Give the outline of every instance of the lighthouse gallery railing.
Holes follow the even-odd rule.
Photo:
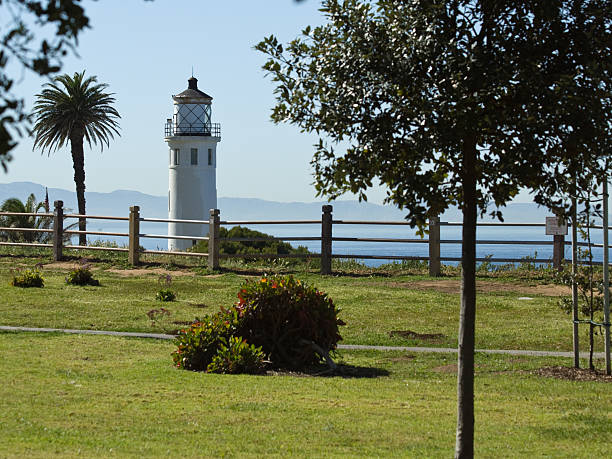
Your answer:
[[[177,123],[173,121],[165,122],[164,137],[181,136],[204,136],[221,137],[221,130],[220,123],[185,123],[184,121]]]

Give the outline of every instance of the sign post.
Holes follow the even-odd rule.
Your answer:
[[[565,237],[568,233],[568,229],[567,222],[556,217],[546,217],[546,235],[553,235],[553,267],[561,272],[564,259]]]
[[[576,278],[578,271],[578,255],[577,206],[577,199],[573,197],[572,202],[573,211],[572,218],[572,288],[572,302],[573,324],[573,340],[574,362],[574,368],[580,368],[579,355],[579,325],[578,302],[578,288]]]

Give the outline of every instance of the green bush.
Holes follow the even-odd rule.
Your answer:
[[[239,226],[235,226],[228,230],[222,226],[219,230],[219,236],[221,239],[230,238],[252,238],[269,239],[264,241],[239,241],[235,242],[229,241],[220,241],[219,254],[267,254],[280,255],[298,253],[309,253],[305,247],[301,246],[295,248],[286,242],[274,240],[274,236],[247,228]],[[200,241],[190,250],[195,252],[204,253],[208,252],[208,241]]]
[[[338,342],[342,339],[339,333],[339,327],[345,323],[338,318],[339,311],[327,295],[291,276],[269,276],[257,281],[248,281],[243,285],[238,294],[239,301],[235,306],[239,313],[238,334],[249,343],[260,347],[274,366],[289,368],[301,368],[321,362],[325,354],[335,350]]]
[[[169,302],[174,301],[177,296],[176,294],[170,287],[172,283],[172,278],[170,274],[161,275],[158,279],[158,283],[160,288],[156,294],[156,298],[158,301]]]
[[[94,278],[89,266],[87,265],[83,265],[74,269],[69,272],[65,279],[66,283],[71,285],[86,286],[84,285],[99,286],[100,282]]]
[[[267,276],[256,282],[248,281],[242,285],[238,295],[239,301],[229,309],[221,309],[218,313],[195,322],[188,328],[180,331],[175,341],[177,348],[172,354],[175,367],[183,369],[224,373],[258,373],[263,371],[264,357],[273,365],[280,368],[302,369],[328,358],[341,339],[338,328],[345,323],[337,317],[339,311],[327,295],[289,276]]]
[[[40,288],[44,287],[44,280],[38,266],[30,269],[16,269],[11,280],[10,284],[15,287],[28,288],[33,287]]]
[[[228,343],[229,338],[236,334],[238,319],[238,310],[234,307],[229,310],[222,309],[218,313],[211,316],[206,316],[201,320],[197,320],[186,329],[180,330],[174,342],[177,346],[177,350],[172,353],[174,364],[178,368],[196,371],[205,371],[223,344]]]
[[[247,341],[237,336],[233,336],[228,339],[228,344],[220,344],[217,354],[213,357],[211,362],[207,367],[207,372],[213,373],[236,374],[259,374],[265,371],[264,356],[261,347],[247,344]]]
[[[159,301],[166,302],[170,302],[175,300],[176,298],[176,294],[170,289],[160,289],[156,294],[156,299]]]

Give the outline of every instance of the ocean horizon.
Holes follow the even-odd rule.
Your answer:
[[[497,227],[485,226],[477,229],[477,257],[525,259],[532,258],[551,260],[553,255],[552,236],[546,236],[544,227]],[[428,244],[425,237],[422,243],[344,241],[333,241],[332,246],[332,253],[352,256],[361,255],[402,256],[428,257]],[[407,226],[357,225],[343,225],[333,225],[333,237],[350,237],[391,239],[395,238],[412,239],[420,239],[415,230]],[[276,225],[259,224],[244,226],[279,238],[294,237],[320,237],[320,224],[282,224]],[[141,234],[167,234],[167,224],[161,223],[141,222]],[[441,243],[441,257],[461,258],[461,243]],[[167,250],[167,240],[155,238],[140,238],[140,245],[149,250]],[[461,227],[453,226],[441,226],[440,235],[441,240],[461,240]],[[126,226],[99,224],[93,222],[88,225],[89,230],[127,232]],[[320,253],[320,241],[289,241],[293,247],[303,246],[313,253]],[[390,259],[356,259],[369,267],[376,267],[394,261]],[[127,244],[127,237],[105,237],[89,236],[90,242],[98,239],[115,241],[120,245]],[[487,244],[486,240],[493,241],[536,241],[542,244]],[[603,230],[593,229],[590,242],[601,244],[603,240]],[[592,248],[594,261],[603,262],[603,248]],[[565,245],[565,259],[571,259],[571,245]],[[444,264],[457,265],[457,261],[443,261]],[[565,242],[571,242],[571,234],[565,237]]]

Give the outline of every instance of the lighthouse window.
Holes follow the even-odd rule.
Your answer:
[[[174,152],[174,165],[179,165],[180,161],[180,149],[175,149]]]
[[[191,165],[197,165],[198,163],[198,152],[197,148],[192,148],[191,151]]]
[[[212,149],[209,148],[208,151],[208,165],[212,165]]]

